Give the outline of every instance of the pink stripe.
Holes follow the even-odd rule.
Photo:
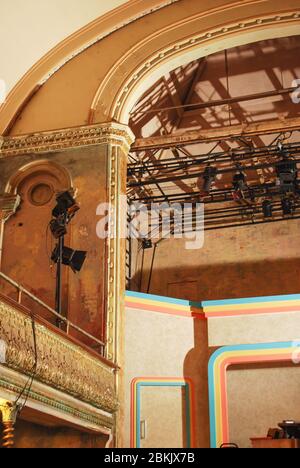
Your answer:
[[[229,429],[228,406],[227,379],[226,377],[228,366],[241,363],[247,363],[289,361],[292,359],[292,353],[289,354],[257,355],[250,356],[230,357],[226,359],[221,363],[220,368],[220,385],[221,407],[221,423],[223,438],[223,443],[229,443]]]
[[[205,318],[204,314],[200,312],[196,312],[192,309],[188,311],[172,309],[167,308],[153,305],[149,305],[127,301],[126,300],[125,305],[127,307],[144,310],[151,312],[158,312],[166,314],[173,315],[188,317],[192,317],[201,319],[205,319]]]
[[[229,443],[229,426],[228,409],[227,386],[227,381],[226,374],[228,365],[227,360],[223,361],[220,367],[220,384],[221,406],[221,423],[223,439],[223,443]]]

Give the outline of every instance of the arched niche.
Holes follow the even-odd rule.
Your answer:
[[[6,186],[5,192],[11,194],[16,194],[19,190],[22,185],[25,181],[30,180],[34,178],[40,178],[40,180],[48,181],[52,180],[53,188],[54,192],[56,187],[62,190],[69,190],[72,186],[72,182],[71,177],[67,170],[61,166],[56,163],[45,159],[27,164],[18,169],[9,179]]]
[[[55,306],[55,267],[51,261],[51,254],[56,242],[53,238],[49,228],[49,223],[52,216],[52,210],[55,206],[57,193],[70,189],[72,185],[71,177],[65,169],[57,164],[44,160],[40,160],[21,167],[9,178],[6,187],[6,194],[19,195],[21,201],[16,213],[7,220],[3,227],[1,270],[8,276],[51,307]],[[21,303],[51,322],[55,324],[55,317],[48,313],[24,294]],[[16,289],[2,283],[2,293],[16,299]],[[68,303],[67,279],[65,276],[63,287],[64,309],[67,313]],[[69,228],[68,238],[71,232]]]

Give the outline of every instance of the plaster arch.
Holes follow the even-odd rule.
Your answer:
[[[203,41],[191,37],[182,46],[175,44],[154,56],[147,62],[137,68],[120,89],[112,103],[109,112],[113,119],[125,124],[127,124],[130,118],[130,113],[134,106],[142,95],[163,75],[170,72],[179,66],[183,66],[193,61],[212,54],[228,49],[265,40],[292,36],[300,34],[300,25],[286,25],[279,28],[277,24],[265,29],[263,27],[255,29],[255,31],[242,31],[240,35],[225,36],[224,29],[214,33],[208,33],[203,36]],[[94,116],[89,123],[97,122],[97,120],[101,98],[101,91],[105,93],[105,89],[100,91],[99,95],[97,94],[91,108],[95,112]],[[149,63],[156,64],[149,70]],[[212,40],[210,34],[214,35],[216,40]],[[220,32],[220,37],[217,39],[218,32]],[[175,52],[182,49],[182,53]]]
[[[10,194],[17,194],[18,188],[21,183],[26,179],[32,176],[41,175],[43,174],[50,175],[55,178],[62,188],[68,190],[72,187],[72,180],[71,176],[67,170],[62,166],[54,162],[51,162],[47,160],[39,160],[34,162],[29,163],[19,168],[9,179],[6,185],[5,189],[5,193]]]
[[[101,40],[70,61],[50,78],[27,104],[11,129],[10,135],[16,135],[111,121],[118,121],[127,125],[130,111],[137,100],[159,77],[177,66],[224,49],[262,40],[300,34],[300,0],[287,0],[284,4],[279,0],[246,0],[242,1],[212,0],[208,11],[205,2],[196,2],[192,0],[179,0],[165,8],[142,17]],[[4,128],[3,117],[0,112],[0,131]]]

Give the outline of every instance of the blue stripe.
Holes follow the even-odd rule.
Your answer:
[[[202,304],[203,307],[207,307],[227,305],[242,304],[253,304],[263,302],[269,303],[267,302],[287,301],[300,300],[300,294],[295,294],[293,295],[285,295],[271,296],[267,296],[247,298],[231,299],[211,301],[203,301]]]
[[[209,408],[210,430],[210,438],[211,448],[217,448],[216,443],[216,409],[215,394],[214,371],[214,366],[215,360],[216,358],[213,359],[215,353],[214,353],[209,361],[208,370],[208,376],[209,398]]]
[[[141,299],[157,301],[162,302],[168,304],[173,304],[185,306],[190,307],[200,308],[205,307],[213,307],[225,305],[253,304],[260,303],[264,303],[282,301],[291,301],[300,300],[300,294],[287,295],[267,296],[244,298],[230,299],[207,301],[198,302],[179,299],[156,295],[147,294],[133,291],[126,291],[126,297],[132,297]]]
[[[215,351],[210,358],[208,366],[208,374],[209,396],[209,404],[210,426],[210,434],[211,448],[217,448],[216,417],[215,385],[214,379],[215,375],[214,368],[216,359],[221,355],[233,351],[251,351],[273,349],[278,349],[278,350],[287,348],[300,347],[300,342],[295,342],[290,341],[286,342],[280,342],[256,344],[247,344],[241,345],[225,346]]]
[[[182,382],[178,381],[170,382],[148,382],[138,382],[136,388],[136,448],[140,448],[141,442],[140,426],[141,416],[141,392],[140,394],[141,387],[186,387],[186,424],[187,444],[187,448],[191,448],[191,420],[190,413],[191,409],[190,404],[190,394],[191,390],[188,382]]]

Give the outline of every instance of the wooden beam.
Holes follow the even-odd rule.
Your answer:
[[[266,122],[252,123],[246,123],[238,125],[209,129],[202,129],[194,131],[186,131],[170,135],[142,138],[144,139],[137,139],[131,148],[131,151],[136,152],[154,149],[170,148],[184,146],[193,144],[223,140],[229,140],[233,138],[242,136],[245,137],[264,135],[300,130],[300,118],[288,118],[290,119],[274,120]]]

